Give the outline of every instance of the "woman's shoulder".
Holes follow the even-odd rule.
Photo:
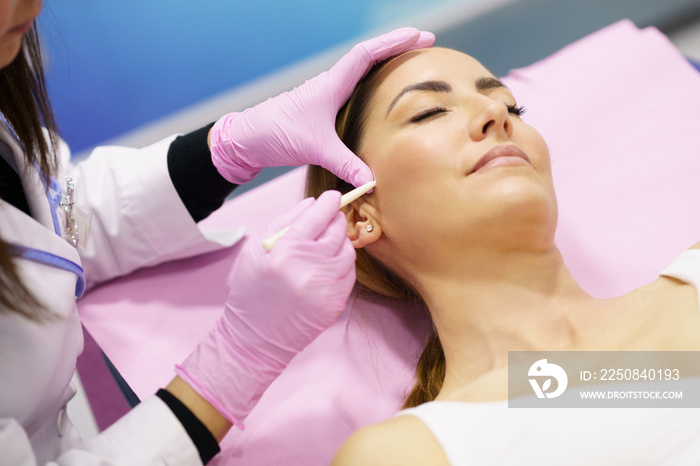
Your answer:
[[[670,265],[660,272],[658,279],[650,284],[652,287],[656,285],[655,289],[660,294],[669,293],[673,294],[679,285],[687,289],[696,289],[700,292],[700,241],[678,255]]]
[[[357,465],[376,465],[399,464],[408,466],[429,464],[434,465],[449,464],[439,444],[428,428],[416,417],[408,415],[401,415],[383,422],[365,427],[357,431],[348,438],[338,451],[332,463],[333,466]]]
[[[700,291],[700,241],[682,253],[665,269],[661,271],[659,277],[654,281],[633,291],[627,296],[634,297],[639,309],[642,313],[640,317],[647,316],[651,327],[648,334],[656,336],[655,340],[660,349],[667,350],[695,350],[700,349],[700,302],[698,298]]]

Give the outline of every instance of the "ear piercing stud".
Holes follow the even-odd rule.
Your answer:
[[[366,227],[366,231],[368,232],[372,232],[373,230],[373,226],[370,224],[369,223]]]

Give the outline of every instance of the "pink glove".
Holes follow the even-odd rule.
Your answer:
[[[242,428],[244,420],[268,386],[288,364],[292,358],[335,322],[344,308],[355,281],[355,250],[346,235],[347,221],[339,209],[340,193],[328,190],[316,200],[308,198],[277,220],[258,238],[251,238],[244,244],[231,273],[231,288],[223,315],[209,334],[180,366],[176,366],[176,373],[230,421]],[[288,225],[290,229],[269,253],[263,250],[260,241]]]
[[[359,44],[337,62],[335,66],[291,91],[279,95],[241,113],[233,113],[226,115],[216,122],[210,133],[210,145],[213,163],[224,178],[235,184],[242,184],[252,180],[263,167],[313,164],[322,166],[355,186],[359,186],[373,180],[371,170],[341,142],[335,131],[335,121],[338,111],[350,97],[358,81],[377,63],[387,58],[409,50],[431,46],[436,38],[432,33],[420,31],[414,28],[403,28]]]

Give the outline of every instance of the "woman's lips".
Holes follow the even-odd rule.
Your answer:
[[[515,145],[503,145],[499,146],[496,146],[485,153],[474,166],[469,174],[473,173],[484,168],[502,165],[531,165],[531,162],[527,154]]]

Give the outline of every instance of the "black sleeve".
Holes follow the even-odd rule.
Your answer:
[[[214,122],[204,127],[175,139],[170,145],[167,156],[168,170],[175,189],[194,221],[198,222],[204,219],[221,206],[227,197],[237,185],[230,183],[220,175],[211,160],[211,156],[207,142],[207,135]]]
[[[220,448],[215,438],[196,416],[183,404],[174,396],[164,389],[160,389],[156,394],[173,412],[183,426],[198,450],[200,458],[204,464],[207,464],[214,456],[220,452]]]

